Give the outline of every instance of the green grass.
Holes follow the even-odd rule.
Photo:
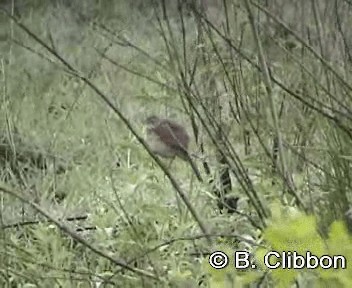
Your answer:
[[[208,268],[206,256],[196,255],[197,253],[228,249],[243,249],[245,245],[255,254],[259,243],[274,248],[286,242],[285,236],[307,233],[302,236],[320,241],[328,239],[334,247],[341,239],[350,239],[346,231],[335,228],[335,235],[329,235],[330,224],[342,218],[351,200],[351,136],[337,126],[334,120],[319,112],[327,110],[315,101],[319,101],[342,112],[342,104],[351,108],[350,90],[341,84],[337,77],[312,55],[299,41],[272,34],[270,29],[260,31],[268,62],[274,74],[288,89],[301,95],[307,102],[295,98],[273,84],[272,96],[279,112],[279,122],[288,169],[308,215],[314,215],[321,234],[306,231],[305,223],[312,223],[297,205],[277,172],[273,171],[270,154],[276,132],[266,89],[260,74],[242,55],[234,55],[228,43],[213,32],[209,35],[205,26],[203,44],[197,46],[197,25],[191,17],[185,17],[188,63],[199,59],[193,85],[188,88],[201,96],[194,104],[208,128],[215,122],[206,118],[209,114],[228,128],[226,134],[268,215],[266,219],[261,219],[245,191],[248,182],[240,184],[241,178],[233,172],[231,194],[240,195],[239,211],[244,214],[236,215],[219,214],[210,183],[198,183],[187,163],[177,160],[172,165],[172,173],[212,235],[228,235],[232,233],[254,240],[256,245],[241,242],[236,237],[212,237],[213,243],[209,245],[202,234],[197,222],[182,202],[172,184],[123,122],[89,86],[65,70],[68,70],[57,59],[4,14],[0,14],[0,140],[11,143],[12,155],[17,155],[24,149],[57,156],[59,162],[51,161],[45,171],[31,166],[30,171],[24,169],[29,164],[11,161],[0,164],[0,181],[50,213],[51,217],[65,219],[69,217],[89,215],[88,219],[74,222],[61,221],[73,229],[97,227],[94,231],[78,231],[77,234],[99,250],[129,265],[157,276],[158,281],[124,270],[110,260],[91,251],[84,243],[74,240],[54,225],[44,221],[19,228],[0,229],[0,284],[2,287],[91,287],[89,284],[101,277],[108,281],[104,287],[195,287],[205,274],[204,287],[245,287],[245,282],[264,275],[233,271],[220,271],[218,274]],[[130,122],[141,137],[146,137],[142,122],[148,114],[166,115],[187,125],[191,134],[190,113],[185,111],[182,101],[188,101],[178,65],[184,68],[181,24],[175,6],[169,10],[170,27],[174,34],[175,43],[167,36],[171,50],[168,51],[150,2],[134,2],[134,6],[128,1],[93,1],[68,6],[65,0],[54,3],[39,0],[20,8],[20,21],[108,97]],[[229,30],[225,33],[235,45],[241,45],[240,51],[256,64],[256,48],[244,8],[237,8],[237,1],[229,1]],[[1,193],[1,225],[46,218],[11,194]],[[217,156],[219,148],[211,141],[211,136],[218,135],[211,129],[209,134],[200,120],[200,140],[205,144],[205,155],[213,175],[219,175],[221,168]],[[333,274],[303,273],[297,278],[301,287],[340,281],[341,287],[348,287],[352,280],[346,273],[336,280]],[[279,287],[285,273],[269,273],[264,277],[264,287]],[[333,47],[329,32],[337,30],[331,22],[324,22],[325,51]],[[212,20],[225,22],[224,11],[219,5],[212,5]],[[277,46],[271,37],[278,42],[295,41],[296,48],[289,54]],[[257,224],[264,220],[269,227],[263,233],[252,226],[246,215],[252,217]],[[251,131],[251,152],[246,155],[243,130]],[[334,63],[333,68],[345,77],[346,83],[351,83],[348,70],[342,72],[343,65]],[[147,52],[149,58],[130,46],[115,43],[127,38],[135,46]],[[347,127],[350,119],[337,113],[336,119]],[[55,173],[55,165],[64,164],[65,173]],[[285,2],[293,15],[300,15],[296,8]],[[10,162],[21,171],[21,177],[10,169]],[[66,195],[62,201],[56,202],[55,194]],[[90,19],[84,22],[76,12],[78,11]],[[194,140],[191,149],[200,154],[199,149]],[[11,137],[19,136],[22,141],[13,143]],[[273,237],[267,234],[278,229],[280,232]],[[343,254],[349,256],[351,252],[344,246]],[[302,67],[303,64],[316,78],[313,78]],[[109,35],[102,25],[115,32]],[[299,226],[293,215],[300,215]],[[270,25],[260,18],[261,26]],[[300,153],[308,159],[303,160],[296,155]],[[327,89],[340,103],[334,102]],[[288,22],[296,21],[290,17],[284,19]],[[311,44],[318,52],[318,43]],[[314,112],[308,104],[318,107]],[[280,218],[288,227],[282,228]],[[339,61],[345,61],[341,51]],[[309,19],[306,24],[315,27]],[[139,76],[126,70],[138,72]]]

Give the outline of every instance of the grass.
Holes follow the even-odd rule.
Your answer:
[[[232,270],[214,271],[209,268],[207,256],[211,251],[249,249],[253,254],[260,253],[259,245],[274,249],[287,243],[285,236],[291,235],[298,244],[303,239],[320,242],[341,243],[351,236],[337,227],[349,207],[351,180],[350,80],[343,40],[350,36],[341,32],[350,24],[348,18],[330,13],[325,22],[319,18],[331,4],[326,2],[305,10],[312,18],[302,19],[300,8],[287,2],[266,7],[270,12],[258,12],[259,40],[254,38],[248,20],[248,12],[240,1],[228,1],[209,7],[209,18],[215,26],[196,26],[200,16],[194,11],[182,19],[171,3],[166,18],[148,2],[110,1],[91,1],[82,3],[34,1],[26,6],[19,6],[20,22],[56,52],[51,53],[4,14],[0,14],[0,78],[1,85],[0,128],[0,144],[10,148],[6,160],[0,155],[0,178],[1,204],[0,284],[5,287],[94,287],[139,287],[196,287],[201,281],[204,287],[251,287],[245,284],[262,282],[265,287],[309,286],[319,283],[333,283],[346,288],[352,281],[347,274],[327,274],[294,272],[289,278],[285,273],[240,272]],[[210,169],[205,183],[198,183],[187,163],[174,161],[171,171],[179,186],[175,186],[153,160],[121,118],[91,89],[92,85],[108,97],[141,137],[146,138],[142,120],[149,114],[166,115],[186,125],[194,140],[191,149],[202,156]],[[224,171],[230,171],[231,185],[229,193],[240,197],[238,212],[231,215],[219,213],[214,192],[222,190]],[[17,155],[33,155],[25,151],[38,151],[45,156],[45,169],[18,159]],[[258,68],[258,40],[263,44],[264,62],[271,70],[265,82]],[[311,29],[300,38],[294,37],[298,18]],[[284,6],[287,14],[288,31],[274,18]],[[82,81],[58,60],[58,54],[88,80]],[[184,192],[199,218],[195,218],[177,193],[177,189]],[[211,236],[211,245],[201,233],[201,221]],[[340,44],[340,54],[333,53],[334,41]],[[66,218],[84,216],[83,220],[69,222]],[[306,229],[313,221],[309,216],[315,217],[318,226]],[[346,243],[342,252],[348,257],[350,252]],[[43,220],[62,219],[55,225]],[[339,31],[340,38],[334,40],[331,35]],[[56,171],[58,164],[65,168],[62,173]],[[278,135],[282,138],[282,146],[276,144]],[[341,21],[340,29],[336,28],[336,18]],[[65,196],[61,201],[54,200],[58,195]],[[319,55],[323,55],[328,62],[320,61]],[[39,220],[30,226],[22,223]],[[198,130],[189,123],[194,119]],[[7,227],[13,223],[19,223],[18,227]],[[310,53],[312,46],[319,54]],[[226,128],[219,131],[218,124]]]

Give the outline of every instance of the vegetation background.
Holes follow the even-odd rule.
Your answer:
[[[1,0],[0,5],[0,184],[1,199],[0,220],[0,287],[352,287],[352,269],[306,270],[268,270],[238,271],[231,265],[221,270],[212,269],[207,261],[211,251],[222,250],[231,255],[236,250],[246,249],[259,258],[267,250],[311,252],[317,255],[344,255],[348,261],[352,259],[351,232],[352,140],[351,22],[352,4],[350,0],[186,0],[87,0],[83,1]],[[193,140],[191,148],[204,175],[204,182],[198,182],[187,164],[177,159],[170,167],[147,151],[143,121],[150,114],[172,118],[185,125]]]

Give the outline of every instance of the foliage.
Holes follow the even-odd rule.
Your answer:
[[[317,231],[317,225],[315,216],[307,216],[299,214],[291,215],[286,212],[276,203],[273,207],[273,214],[270,225],[263,231],[263,242],[267,244],[269,248],[258,248],[250,252],[254,254],[255,262],[258,270],[244,273],[234,269],[233,262],[224,269],[218,270],[211,268],[205,260],[204,267],[210,276],[209,287],[231,287],[239,285],[249,284],[260,280],[267,273],[271,276],[269,282],[276,287],[289,287],[295,283],[295,281],[304,287],[307,286],[327,287],[333,283],[334,287],[350,287],[352,279],[348,269],[325,269],[321,268],[313,269],[309,269],[305,268],[301,269],[270,269],[265,265],[264,260],[265,255],[272,251],[282,252],[283,251],[295,251],[300,255],[306,256],[307,251],[318,257],[325,255],[343,255],[347,261],[352,258],[351,242],[351,238],[343,222],[337,221],[331,225],[328,238],[324,239]],[[219,249],[229,255],[233,255],[233,248],[219,245]]]
[[[352,115],[350,63],[351,20],[348,16],[352,8],[349,2],[289,0],[255,1],[240,0],[176,1],[99,1],[38,0],[34,1],[1,1],[0,8],[6,8],[14,18],[0,12],[0,287],[187,287],[296,287],[350,287],[352,283],[350,269],[289,270],[285,269],[270,270],[263,266],[263,255],[269,251],[296,251],[303,255],[308,250],[316,255],[343,255],[349,261],[352,257],[351,238],[352,220],[343,221],[351,203]],[[146,132],[142,123],[147,115],[153,114],[176,118],[185,126],[194,140],[191,147],[207,181],[199,184],[186,163],[175,159],[169,170],[197,213],[199,220],[186,208],[174,185],[146,152],[138,138],[102,99],[97,91],[106,96],[144,140]],[[207,254],[220,250],[229,255],[240,250],[247,250],[256,258],[257,270],[235,270],[232,264],[221,270],[211,268]],[[219,197],[215,192],[226,190],[228,196],[240,196],[237,214],[220,214],[216,205]],[[201,235],[199,222],[203,223],[210,235]],[[33,35],[42,40],[49,48],[45,48]],[[65,66],[58,55],[74,69]],[[203,13],[202,2],[206,7],[206,19]]]

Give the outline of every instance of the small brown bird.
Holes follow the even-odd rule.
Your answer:
[[[188,147],[190,140],[190,138],[184,127],[183,127],[175,122],[167,119],[162,119],[154,115],[149,117],[145,121],[147,125],[147,141],[153,152],[158,155],[165,158],[171,158],[173,159],[177,156],[185,161],[189,162],[197,177],[202,182],[202,178],[199,171],[197,167],[193,161],[188,151]]]

